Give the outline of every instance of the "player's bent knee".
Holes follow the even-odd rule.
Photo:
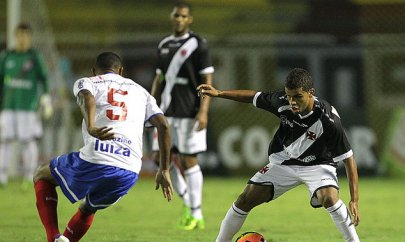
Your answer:
[[[337,191],[335,188],[330,187],[328,188],[322,189],[318,191],[317,191],[316,195],[321,205],[326,208],[333,206],[339,199]]]
[[[338,200],[333,197],[329,196],[324,196],[322,199],[322,201],[320,201],[323,207],[327,208],[333,206],[337,201]]]
[[[33,178],[34,183],[39,180],[44,180],[42,179],[49,180],[53,180],[53,178],[50,171],[49,164],[42,164],[38,166],[34,173]]]
[[[92,207],[85,201],[83,202],[82,202],[80,206],[80,210],[85,214],[88,215],[97,213],[95,212],[98,210]]]
[[[333,206],[338,200],[338,197],[335,196],[330,194],[324,194],[320,196],[318,196],[318,199],[321,205],[326,208]]]
[[[272,197],[271,190],[272,192],[272,187],[270,186],[259,186],[250,184],[246,188],[242,194],[240,194],[236,202],[235,203],[236,206],[244,211],[248,212],[249,211],[255,207],[263,203],[270,201]]]

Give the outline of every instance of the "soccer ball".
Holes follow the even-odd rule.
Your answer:
[[[235,242],[266,242],[265,238],[260,234],[256,232],[245,232],[238,237]]]

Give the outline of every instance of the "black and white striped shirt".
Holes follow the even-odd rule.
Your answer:
[[[197,94],[196,87],[202,83],[201,75],[213,73],[214,69],[209,54],[207,41],[192,31],[180,37],[176,37],[172,35],[166,37],[159,43],[158,50],[158,61],[157,74],[163,74],[164,78],[164,88],[162,92],[160,108],[164,111],[166,116],[173,117],[194,118],[199,109],[200,103],[200,99]]]
[[[285,165],[299,165],[306,166],[324,164],[337,166],[337,162],[347,158],[353,155],[352,150],[342,126],[340,118],[335,108],[324,100],[315,97],[315,101],[313,110],[305,116],[294,114],[291,109],[284,91],[268,93],[257,92],[252,103],[257,107],[268,111],[280,118],[280,125],[271,142],[268,151],[269,161],[273,163]]]

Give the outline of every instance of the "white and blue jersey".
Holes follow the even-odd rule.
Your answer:
[[[80,157],[88,162],[118,167],[139,173],[142,163],[142,145],[143,129],[148,120],[155,115],[163,113],[157,105],[155,99],[143,87],[131,80],[116,74],[107,74],[103,75],[79,79],[74,85],[73,91],[75,96],[82,90],[88,90],[95,97],[96,105],[95,126],[100,127],[105,126],[112,127],[115,134],[115,140],[102,141],[95,138],[88,134],[84,120],[82,126],[82,130],[84,142],[84,146],[80,150]]]
[[[77,152],[59,156],[50,161],[50,169],[53,176],[57,181],[66,197],[73,203],[85,198],[88,205],[96,209],[103,209],[117,202],[136,183],[142,164],[142,141],[144,125],[149,125],[148,120],[154,116],[163,113],[157,105],[155,99],[142,87],[130,79],[112,73],[93,77],[78,79],[74,85],[73,92],[76,97],[81,90],[87,90],[94,96],[96,104],[95,127],[110,126],[115,135],[114,140],[102,141],[90,135],[87,131],[84,121],[82,127],[84,146]]]

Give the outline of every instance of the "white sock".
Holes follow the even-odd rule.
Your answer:
[[[232,239],[235,234],[239,231],[243,224],[249,212],[245,212],[236,207],[233,203],[231,207],[228,211],[225,217],[222,221],[219,233],[216,239],[216,242],[232,242]]]
[[[187,185],[183,176],[180,170],[175,164],[171,163],[170,169],[170,173],[173,187],[175,191],[182,199],[184,203],[187,207],[190,207],[190,201],[189,194],[187,189]]]
[[[7,184],[8,180],[8,173],[9,165],[11,161],[12,143],[6,142],[1,142],[0,145],[0,183],[3,184]]]
[[[185,178],[190,198],[190,203],[191,213],[194,218],[198,219],[202,219],[203,217],[201,208],[202,200],[203,179],[203,175],[201,171],[200,167],[198,164],[184,171]]]
[[[344,237],[344,239],[348,242],[358,242],[360,241],[358,236],[356,232],[354,224],[352,222],[351,217],[345,205],[342,200],[339,199],[337,203],[330,207],[326,208],[335,224]]]
[[[30,141],[22,143],[22,151],[23,171],[23,175],[25,180],[32,181],[33,175],[36,168],[38,164],[38,160],[39,158],[37,142],[34,140],[30,140]]]

